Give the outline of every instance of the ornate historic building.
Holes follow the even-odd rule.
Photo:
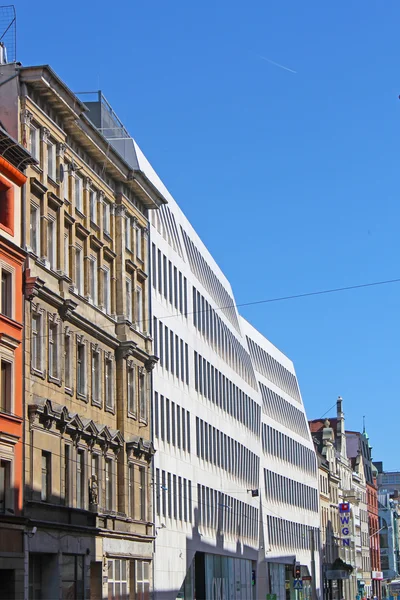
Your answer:
[[[133,170],[93,124],[93,114],[49,67],[26,67],[10,64],[1,66],[0,118],[12,134],[30,151],[39,164],[29,167],[22,211],[22,245],[26,253],[24,320],[25,324],[25,499],[24,514],[27,520],[26,557],[29,569],[24,581],[30,598],[52,599],[61,595],[66,598],[118,598],[130,592],[143,593],[151,588],[151,565],[154,535],[150,467],[154,451],[150,431],[151,371],[155,363],[149,326],[148,245],[148,212],[166,201],[138,166]]]

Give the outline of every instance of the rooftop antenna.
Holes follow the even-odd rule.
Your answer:
[[[363,432],[365,435],[366,430],[365,427],[365,414],[363,417]]]
[[[14,5],[6,5],[4,6],[0,6],[0,63],[3,64],[16,62],[16,13]]]

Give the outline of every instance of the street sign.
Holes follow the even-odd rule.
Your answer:
[[[277,600],[277,595],[275,594],[267,594],[266,596],[266,600]]]
[[[293,588],[296,590],[302,590],[303,588],[303,581],[300,579],[295,579],[293,583]]]

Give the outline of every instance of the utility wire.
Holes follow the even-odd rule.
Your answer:
[[[165,315],[166,316],[156,317],[160,320],[165,320],[170,318],[185,317],[196,314],[196,315],[213,311],[222,311],[228,309],[265,304],[314,296],[324,295],[365,288],[374,287],[396,283],[400,283],[400,278],[395,279],[386,280],[335,288],[328,289],[285,296],[277,297],[242,303],[216,307],[212,307],[201,310]],[[116,327],[118,323],[113,323],[109,325],[100,325],[102,330]],[[69,329],[69,333],[80,333],[83,329]],[[139,324],[143,324],[151,321],[151,319],[144,319],[135,323]],[[48,337],[48,333],[41,335],[34,336],[42,339]],[[31,335],[24,339],[31,339]],[[102,313],[103,316],[107,317],[107,315]],[[93,325],[97,326],[96,321]],[[62,335],[61,331],[58,335]]]

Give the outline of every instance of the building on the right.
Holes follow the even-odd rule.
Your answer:
[[[372,461],[372,449],[369,438],[364,425],[363,432],[346,431],[347,452],[349,457],[355,464],[360,462],[360,456],[362,459],[366,488],[367,514],[361,523],[364,542],[362,561],[364,572],[364,578],[367,590],[378,597],[381,597],[381,582],[383,577],[381,569],[380,552],[379,523],[377,476],[377,471]]]
[[[371,575],[369,569],[369,543],[367,505],[366,482],[364,471],[364,460],[361,452],[352,457],[352,447],[345,428],[342,397],[337,400],[337,416],[329,419],[320,418],[309,422],[310,428],[319,460],[320,472],[321,523],[322,535],[322,574],[324,593],[324,600],[338,600],[342,598],[351,599],[371,594]],[[334,491],[337,485],[337,493]]]
[[[384,470],[382,462],[375,462],[374,467],[376,471],[376,477],[378,489],[378,506],[379,526],[380,558],[383,581],[383,592],[385,595],[387,588],[387,584],[392,580],[400,577],[400,478],[400,472],[389,472]]]

